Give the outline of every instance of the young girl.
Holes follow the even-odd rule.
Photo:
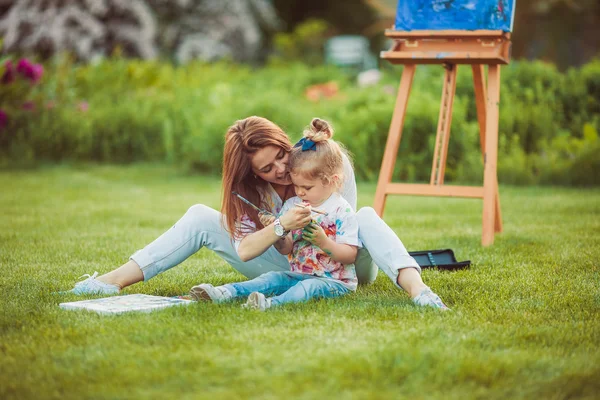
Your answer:
[[[315,209],[312,221],[302,228],[288,232],[279,219],[273,216],[261,215],[259,220],[266,226],[274,223],[276,232],[281,238],[274,246],[280,253],[288,256],[291,271],[269,272],[249,281],[214,287],[209,284],[201,284],[192,288],[190,294],[197,300],[221,302],[238,297],[248,297],[246,306],[264,311],[270,307],[292,302],[306,301],[312,298],[337,297],[355,290],[358,282],[354,265],[359,244],[357,219],[351,206],[338,192],[343,181],[343,149],[331,139],[334,131],[326,121],[315,118],[299,143],[292,149],[289,159],[290,176],[297,195],[286,201],[281,210],[280,216],[293,207]]]

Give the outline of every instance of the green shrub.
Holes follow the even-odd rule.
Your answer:
[[[401,67],[385,67],[383,78],[379,84],[365,88],[358,88],[350,76],[331,66],[276,62],[257,68],[226,62],[211,64],[195,62],[180,66],[158,61],[129,60],[117,57],[86,65],[75,64],[67,55],[46,63],[44,79],[28,95],[40,104],[35,111],[12,109],[9,123],[0,133],[0,164],[33,163],[42,161],[87,160],[124,163],[138,161],[170,162],[201,173],[220,173],[224,132],[237,120],[250,115],[260,115],[277,122],[295,141],[313,117],[319,116],[330,120],[336,130],[336,137],[353,154],[357,178],[377,180],[392,116]],[[502,69],[502,88],[500,112],[498,174],[501,183],[534,184],[597,185],[599,173],[600,87],[600,61],[596,60],[580,68],[561,73],[552,65],[539,62],[515,62]],[[428,183],[430,177],[442,84],[443,68],[436,66],[419,66],[410,98],[393,180]],[[482,184],[483,167],[472,81],[471,68],[460,66],[458,75],[445,179],[447,183]],[[334,81],[339,93],[313,103],[304,96],[308,86]],[[0,96],[7,98],[7,87],[0,85]]]
[[[296,26],[293,32],[289,33],[276,33],[273,38],[274,52],[270,59],[270,63],[281,63],[286,64],[291,60],[301,60],[310,65],[320,65],[323,61],[323,49],[327,37],[326,33],[329,28],[328,24],[324,20],[314,19],[309,19]]]

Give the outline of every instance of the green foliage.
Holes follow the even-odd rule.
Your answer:
[[[354,156],[357,178],[369,180],[377,179],[390,124],[401,67],[386,67],[380,84],[365,88],[358,87],[350,76],[331,66],[277,61],[259,69],[227,62],[208,64],[196,62],[179,66],[157,61],[128,60],[118,57],[87,65],[75,64],[67,55],[48,62],[43,80],[31,90],[40,106],[33,110],[11,110],[7,127],[0,131],[0,165],[28,164],[41,161],[84,160],[125,163],[137,161],[169,162],[197,172],[218,173],[221,167],[224,134],[231,123],[250,115],[261,115],[278,123],[295,142],[312,117],[318,116],[331,120],[337,136]],[[498,170],[500,183],[531,184],[596,185],[599,177],[600,83],[600,59],[562,74],[554,66],[539,62],[516,62],[502,69]],[[409,102],[394,179],[400,181],[429,181],[441,92],[443,68],[431,66],[418,68]],[[445,180],[450,183],[480,184],[482,180],[482,158],[470,67],[459,67]],[[314,102],[306,99],[305,92],[310,86],[334,81],[339,89],[333,96]],[[6,96],[7,85],[0,85],[0,91]]]
[[[323,49],[327,36],[328,24],[324,20],[316,19],[308,19],[295,27],[293,32],[289,33],[280,32],[275,34],[273,39],[274,49],[274,54],[269,61],[275,63],[279,63],[285,60],[285,64],[291,60],[304,62],[310,65],[317,65],[323,63]]]

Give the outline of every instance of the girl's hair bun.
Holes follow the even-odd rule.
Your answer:
[[[304,132],[304,136],[314,142],[318,142],[323,141],[330,139],[333,135],[333,129],[330,124],[326,121],[319,118],[313,118],[309,127],[309,129]]]

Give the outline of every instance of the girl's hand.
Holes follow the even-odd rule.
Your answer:
[[[326,242],[328,238],[322,227],[318,223],[311,221],[312,222],[303,228],[302,234],[304,239],[309,242],[321,248]]]
[[[263,225],[265,227],[271,224],[275,221],[276,217],[272,215],[266,214],[261,212],[258,216],[260,221]]]
[[[286,213],[279,218],[281,223],[285,230],[289,231],[305,227],[305,226],[311,222],[311,209],[309,205],[305,208],[297,207],[293,207],[289,209]]]

